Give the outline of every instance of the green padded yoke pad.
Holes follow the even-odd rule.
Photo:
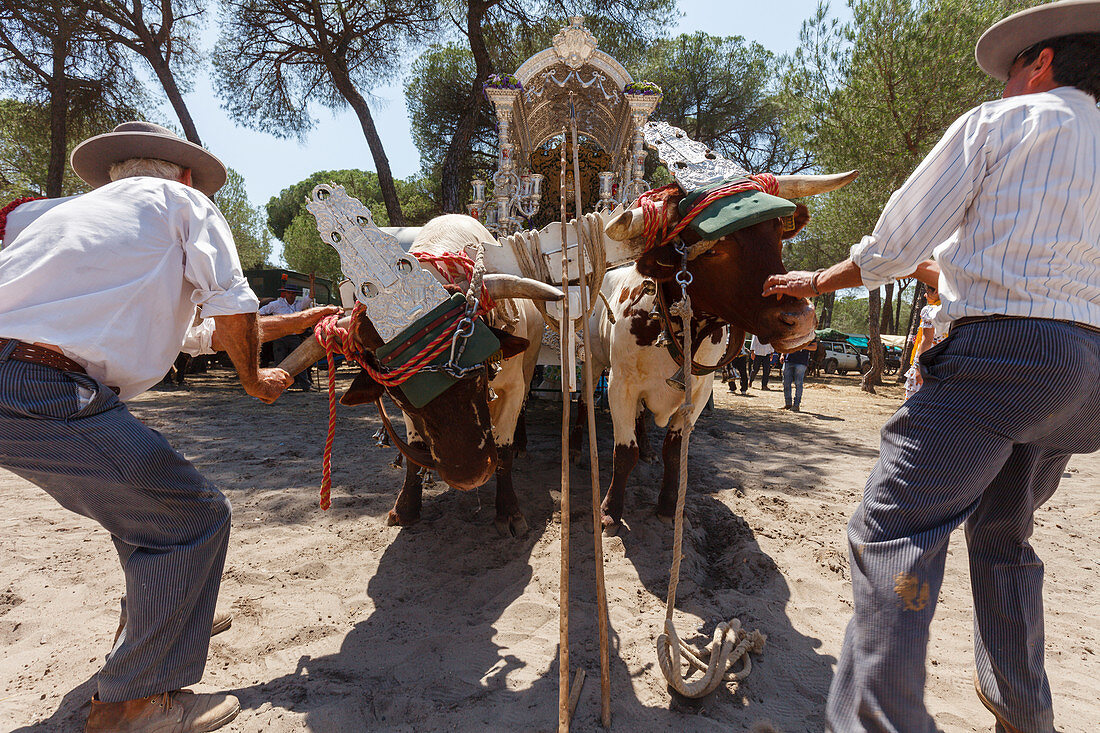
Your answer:
[[[456,293],[400,333],[393,339],[375,352],[380,364],[389,369],[397,368],[412,359],[446,327],[455,320],[449,317],[438,327],[424,334],[406,346],[406,342],[442,315],[455,310],[455,318],[460,318],[466,304],[464,294]],[[444,372],[438,371],[426,372],[422,371],[417,373],[401,385],[400,389],[415,407],[422,407],[454,384],[458,380]],[[474,331],[467,341],[458,365],[466,367],[485,361],[500,349],[500,342],[480,318],[474,320]],[[447,348],[429,364],[434,365],[443,365],[450,359],[450,341]]]
[[[751,190],[717,200],[704,209],[689,225],[704,240],[717,240],[735,231],[770,219],[792,215],[796,209],[796,205],[790,201],[758,191]],[[697,189],[686,196],[679,204],[680,216],[685,216],[697,201],[714,189],[729,184],[731,180],[727,180]]]

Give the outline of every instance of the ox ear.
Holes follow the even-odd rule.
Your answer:
[[[510,334],[505,331],[496,328],[488,327],[495,337],[500,341],[503,359],[507,359],[522,353],[526,351],[530,344],[528,339]]]
[[[671,244],[657,247],[649,250],[638,259],[636,263],[637,270],[644,276],[652,279],[657,282],[664,282],[672,279],[680,269],[681,257]]]
[[[384,392],[384,387],[373,379],[365,370],[361,370],[345,393],[341,396],[340,404],[349,406],[376,402]]]
[[[810,217],[807,207],[802,204],[798,204],[794,213],[788,218],[782,218],[783,226],[781,235],[782,239],[788,239],[793,237],[797,234],[808,224]]]

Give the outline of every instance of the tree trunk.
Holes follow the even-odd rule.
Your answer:
[[[900,313],[902,302],[902,295],[907,288],[909,283],[916,281],[907,280],[903,280],[899,282],[898,290],[895,298],[894,315],[895,335],[901,329],[902,325],[900,322]]]
[[[881,385],[881,376],[884,366],[884,357],[882,343],[880,336],[879,325],[881,314],[881,297],[879,289],[875,288],[869,291],[868,307],[869,311],[868,318],[869,333],[868,342],[868,352],[871,358],[871,368],[863,377],[861,381],[861,390],[875,395],[874,385]]]
[[[49,84],[50,102],[50,148],[46,184],[46,195],[50,198],[62,197],[63,190],[63,178],[67,153],[67,126],[68,98],[67,79],[65,71],[68,50],[65,38],[59,27],[58,35],[53,39],[52,58],[52,73]]]
[[[905,374],[908,370],[912,354],[916,332],[919,322],[919,313],[924,304],[924,285],[918,281],[914,293],[911,309],[906,341],[898,373],[898,383],[905,383]]]
[[[476,125],[479,107],[483,103],[483,86],[491,71],[491,62],[482,31],[481,25],[484,14],[490,4],[470,1],[467,10],[467,30],[472,54],[475,61],[476,73],[466,100],[465,112],[452,137],[441,167],[441,182],[442,208],[445,213],[463,213],[463,193],[467,182],[460,180],[462,158],[468,153]]]
[[[405,226],[406,222],[401,209],[389,163],[370,111],[366,101],[350,81],[350,79],[334,79],[335,85],[351,106],[357,115],[372,155],[378,175],[379,184],[391,226]]]
[[[882,314],[880,326],[880,333],[887,334],[897,333],[894,328],[893,311],[892,305],[895,286],[893,282],[885,284],[885,297],[882,308]]]
[[[171,69],[168,64],[159,53],[150,53],[146,58],[150,63],[182,127],[187,140],[197,145],[202,145],[194,122],[184,101]]]
[[[820,297],[820,307],[818,320],[820,329],[827,329],[831,327],[831,321],[835,299],[835,293],[831,292],[825,294]]]

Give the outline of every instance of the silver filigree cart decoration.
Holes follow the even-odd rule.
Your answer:
[[[584,17],[577,16],[553,38],[552,46],[528,58],[514,73],[499,84],[486,84],[485,91],[496,112],[499,132],[499,157],[490,192],[484,180],[472,180],[473,200],[468,206],[469,213],[500,237],[525,229],[527,221],[538,212],[542,193],[542,175],[530,172],[532,154],[561,133],[563,121],[568,120],[570,97],[574,100],[580,134],[610,156],[612,169],[598,173],[599,211],[609,211],[650,189],[644,178],[645,153],[641,131],[662,97],[657,86],[647,83],[638,84],[618,61],[598,48],[597,40],[584,24]]]
[[[358,200],[348,195],[343,186],[321,184],[314,188],[307,209],[315,216],[320,237],[338,251],[343,273],[353,284],[356,300],[363,305],[366,315],[384,341],[389,342],[414,322],[448,299],[449,295],[435,277],[421,267],[417,259],[403,251],[396,238],[382,231],[375,225],[370,210]]]

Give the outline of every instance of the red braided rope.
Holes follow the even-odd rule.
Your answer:
[[[646,249],[664,245],[676,238],[697,216],[715,201],[751,190],[759,191],[775,195],[778,190],[778,183],[776,177],[768,172],[737,180],[713,190],[696,202],[693,206],[662,239],[663,223],[663,206],[651,198],[654,191],[647,192],[640,197],[639,202],[643,210],[643,232],[646,242]]]
[[[464,282],[469,283],[473,275],[474,263],[468,254],[463,251],[456,253],[446,252],[435,254],[424,252],[409,252],[422,263],[428,263],[434,266],[441,275],[452,285],[457,285]],[[483,285],[479,303],[479,315],[490,311],[496,306]]]
[[[0,241],[4,241],[7,220],[8,216],[14,209],[23,204],[32,201],[43,199],[44,197],[29,196],[15,199],[0,209]]]

